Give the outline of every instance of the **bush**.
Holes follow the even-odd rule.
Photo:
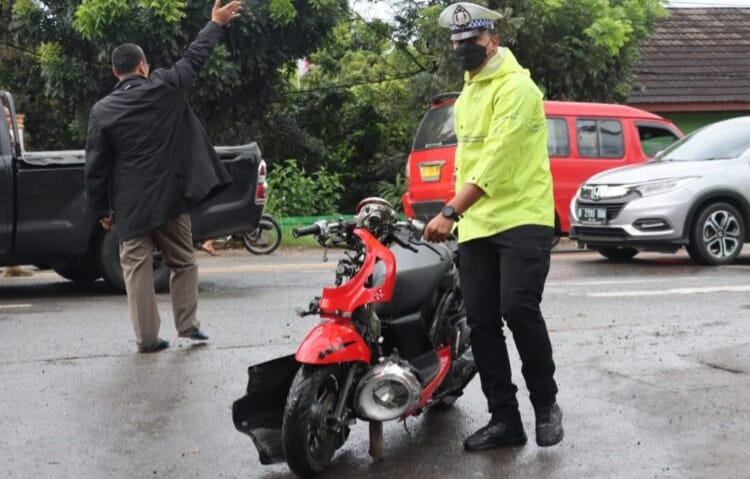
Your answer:
[[[400,173],[398,173],[393,183],[385,181],[379,181],[377,190],[379,196],[390,202],[394,209],[398,212],[403,212],[402,197],[406,190],[406,178]]]
[[[338,174],[330,173],[323,168],[309,175],[299,167],[296,160],[290,158],[281,165],[269,169],[268,177],[269,189],[266,210],[271,214],[278,217],[299,216],[328,215],[336,212],[338,202],[344,189],[340,182]]]

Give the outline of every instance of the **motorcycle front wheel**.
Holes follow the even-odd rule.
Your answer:
[[[349,430],[345,425],[343,430],[337,431],[332,428],[333,422],[329,418],[333,415],[345,375],[345,368],[338,366],[319,366],[303,365],[297,373],[290,388],[284,412],[282,431],[282,440],[285,456],[290,469],[300,477],[310,477],[320,473],[330,465],[335,452],[345,441]]]
[[[281,229],[278,223],[269,215],[263,214],[258,226],[254,231],[242,233],[242,239],[244,247],[251,253],[260,255],[269,254],[276,250],[280,244],[282,235]]]

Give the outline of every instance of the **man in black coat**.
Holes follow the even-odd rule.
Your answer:
[[[120,259],[125,281],[130,315],[133,322],[139,352],[153,352],[167,348],[170,343],[158,337],[160,322],[154,290],[152,260],[154,246],[158,245],[171,271],[170,288],[175,323],[179,336],[199,340],[209,339],[201,330],[197,317],[197,266],[194,259],[189,209],[231,182],[231,178],[220,162],[204,129],[188,104],[187,93],[222,34],[222,27],[240,15],[241,3],[234,0],[221,8],[220,0],[216,0],[211,13],[211,20],[198,34],[181,59],[170,69],[157,69],[149,75],[149,67],[142,49],[134,44],[122,44],[112,52],[113,73],[120,80],[109,95],[95,104],[90,113],[86,151],[86,195],[103,228],[109,231],[113,224],[120,244]]]

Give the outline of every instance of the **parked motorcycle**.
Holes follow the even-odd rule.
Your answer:
[[[245,249],[252,254],[261,255],[269,254],[276,250],[281,243],[282,235],[281,228],[271,215],[263,213],[257,227],[251,231],[245,231],[214,239],[212,246],[215,248],[225,248],[233,246],[238,242],[241,242]],[[210,254],[215,254],[213,251],[208,249],[204,246],[202,241],[198,240],[195,244],[196,249],[202,249]]]
[[[248,252],[259,255],[269,254],[276,250],[281,243],[282,235],[281,228],[271,215],[264,213],[259,222],[258,226],[255,230],[241,233],[243,245]]]
[[[293,472],[306,478],[322,471],[332,462],[335,451],[343,445],[356,419],[378,423],[416,415],[435,405],[449,406],[459,397],[476,372],[455,261],[456,249],[455,241],[432,245],[420,241],[423,225],[416,221],[398,221],[390,204],[381,198],[368,198],[359,203],[353,221],[320,222],[293,231],[293,236],[314,235],[323,248],[340,247],[346,251],[336,268],[335,286],[325,288],[301,315],[319,315],[323,320],[310,331],[294,354],[250,367],[247,394],[232,405],[235,428],[252,438],[263,465],[286,461]]]

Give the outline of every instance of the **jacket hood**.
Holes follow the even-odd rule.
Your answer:
[[[470,79],[468,72],[465,72],[465,83],[471,83],[490,80],[514,73],[520,73],[530,77],[530,72],[519,64],[515,57],[509,49],[505,47],[498,47],[496,52],[477,75]]]
[[[589,184],[606,184],[613,185],[639,183],[662,179],[691,176],[704,176],[725,171],[727,164],[727,160],[704,160],[702,161],[655,161],[608,170],[592,177],[585,182]]]

